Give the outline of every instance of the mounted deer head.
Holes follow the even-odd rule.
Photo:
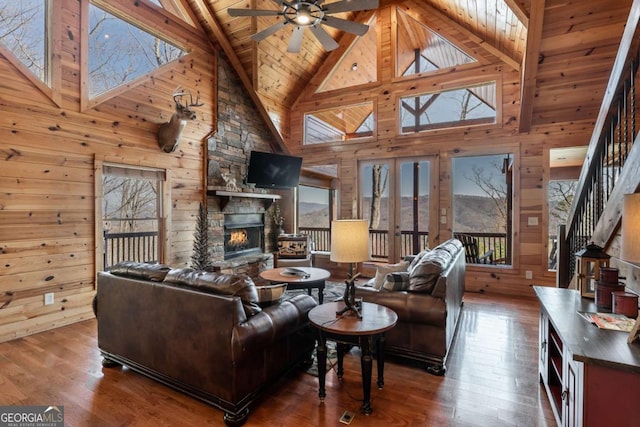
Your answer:
[[[158,131],[158,142],[160,147],[164,152],[169,153],[174,151],[179,143],[185,126],[188,120],[194,120],[196,117],[196,112],[190,109],[192,107],[198,107],[204,105],[204,103],[198,103],[199,99],[199,94],[193,103],[192,95],[184,92],[178,92],[173,95],[175,106],[175,112],[171,117],[170,121],[162,124]],[[189,103],[181,104],[181,98],[189,94]]]

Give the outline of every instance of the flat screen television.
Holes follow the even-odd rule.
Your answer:
[[[246,183],[252,183],[259,188],[271,188],[278,189],[289,188],[298,186],[302,162],[302,158],[291,156],[266,152],[252,151],[250,155]]]

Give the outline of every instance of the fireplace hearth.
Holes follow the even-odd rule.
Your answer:
[[[263,253],[264,249],[264,218],[262,213],[233,213],[224,215],[224,258],[225,260],[243,256]]]

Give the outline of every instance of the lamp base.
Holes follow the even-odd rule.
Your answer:
[[[362,319],[362,315],[360,312],[360,301],[355,301],[355,280],[360,276],[360,272],[354,275],[348,274],[348,279],[344,281],[346,285],[345,289],[344,298],[345,307],[335,313],[338,315],[342,315],[349,311],[353,312],[357,317],[358,319]]]

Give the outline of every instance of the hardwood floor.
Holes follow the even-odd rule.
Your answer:
[[[338,426],[340,417],[345,410],[357,412],[350,426],[555,426],[555,421],[537,373],[538,345],[538,304],[535,298],[511,298],[467,293],[457,336],[452,347],[445,377],[432,376],[420,367],[395,359],[387,358],[384,390],[372,389],[373,414],[366,416],[357,413],[362,396],[359,358],[356,349],[345,357],[345,378],[339,383],[334,370],[327,373],[327,398],[321,405],[317,396],[317,378],[302,371],[297,371],[272,388],[263,399],[253,405],[247,426]],[[0,344],[0,405],[64,405],[66,426],[222,426],[222,412],[126,369],[103,369],[96,343],[96,324],[94,319],[47,332]]]

